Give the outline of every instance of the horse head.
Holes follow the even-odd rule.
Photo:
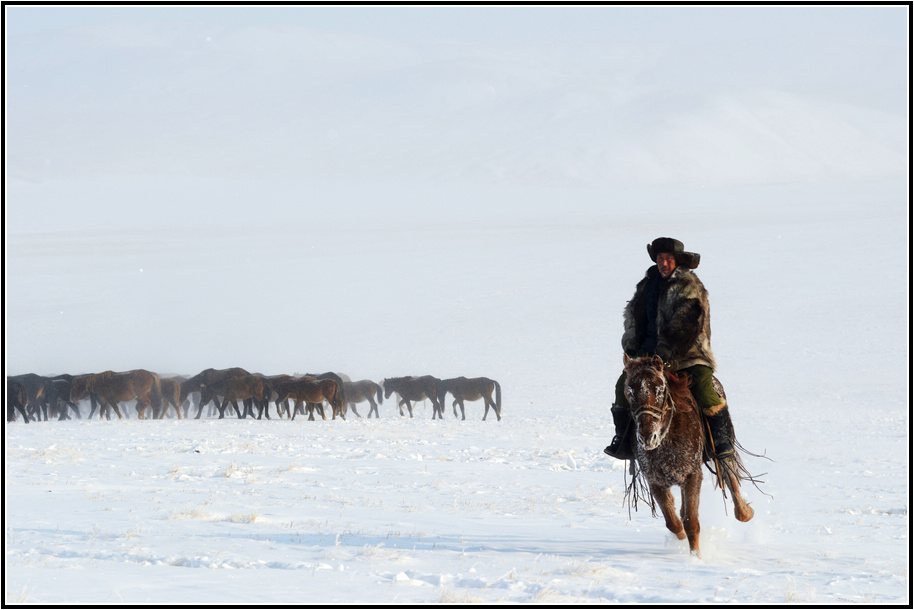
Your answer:
[[[384,393],[384,398],[390,398],[391,394],[395,391],[395,387],[399,378],[388,378],[383,380],[382,384]]]
[[[77,402],[83,398],[91,389],[92,375],[75,376],[71,383],[70,390],[70,394],[69,398],[71,402]]]
[[[663,360],[657,356],[632,359],[625,355],[624,362],[627,376],[625,393],[630,405],[632,416],[635,423],[638,444],[648,451],[656,449],[664,439],[672,423],[673,403],[670,399]]]

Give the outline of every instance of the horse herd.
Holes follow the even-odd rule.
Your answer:
[[[501,389],[499,383],[486,377],[439,379],[429,375],[386,378],[380,385],[370,380],[354,381],[335,373],[267,376],[249,372],[241,368],[220,369],[207,369],[191,377],[165,377],[144,369],[121,372],[108,371],[78,376],[60,375],[53,377],[28,374],[7,377],[7,422],[17,421],[17,413],[27,423],[31,420],[70,419],[70,410],[81,419],[79,402],[87,398],[91,404],[90,419],[98,412],[99,417],[110,419],[112,410],[121,420],[127,415],[121,404],[134,401],[138,418],[163,418],[173,410],[178,419],[190,417],[194,408],[198,420],[208,406],[207,415],[224,418],[229,405],[238,418],[266,416],[270,420],[269,403],[274,403],[277,417],[294,419],[297,414],[307,414],[312,421],[316,410],[326,421],[325,404],[330,406],[333,420],[338,416],[344,419],[349,409],[359,418],[355,404],[366,402],[370,405],[367,417],[379,417],[378,405],[395,393],[400,415],[404,416],[404,406],[413,418],[413,403],[428,399],[433,405],[432,418],[443,419],[447,393],[452,394],[454,415],[466,419],[464,401],[485,400],[484,421],[491,407],[501,420]]]

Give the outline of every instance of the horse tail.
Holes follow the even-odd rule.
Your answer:
[[[495,400],[497,412],[500,416],[501,404],[501,389],[500,385],[496,380],[492,380],[495,387],[496,393],[496,402]]]
[[[330,378],[335,381],[338,389],[340,403],[341,410],[343,405],[347,404],[345,391],[344,386],[344,382],[342,378],[336,374],[332,374],[334,375]]]
[[[161,380],[158,374],[154,372],[150,372],[153,380],[150,393],[151,402],[154,414],[158,412],[161,407],[161,416],[164,417],[164,413],[167,406],[165,402],[161,384]]]
[[[376,394],[377,398],[379,404],[383,404],[383,391],[380,385],[376,383],[373,383],[374,387],[373,388]]]
[[[333,398],[331,401],[331,406],[338,409],[342,416],[343,412],[344,396],[342,385],[343,384],[335,381],[336,380],[331,380],[335,389]]]

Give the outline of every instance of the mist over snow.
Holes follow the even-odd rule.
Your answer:
[[[5,602],[38,604],[523,603],[909,604],[910,52],[908,6],[718,7],[5,7],[4,366],[6,373],[70,374],[146,368],[164,375],[238,366],[266,374],[338,371],[355,379],[415,375],[492,377],[504,388],[503,420],[481,422],[481,403],[468,403],[468,419],[433,422],[424,406],[411,421],[385,400],[379,420],[136,420],[80,420],[4,424]],[[697,272],[710,292],[714,349],[741,444],[772,459],[747,458],[767,484],[745,490],[757,517],[740,525],[706,475],[702,499],[703,558],[696,559],[644,508],[630,514],[624,500],[625,465],[601,454],[613,433],[609,408],[621,366],[622,309],[649,265],[645,244],[665,234],[703,256]]]

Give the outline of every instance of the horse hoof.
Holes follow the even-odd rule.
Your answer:
[[[753,518],[754,514],[754,510],[749,506],[747,505],[743,508],[738,508],[736,512],[736,517],[738,521],[743,522],[748,522]]]

